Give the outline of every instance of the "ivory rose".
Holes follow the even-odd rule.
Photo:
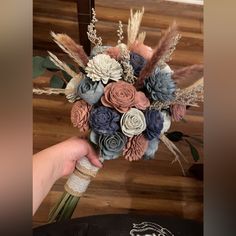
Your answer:
[[[135,108],[131,108],[126,114],[125,112],[121,118],[121,119],[120,123],[122,132],[127,136],[129,137],[133,137],[134,135],[138,135],[142,133],[146,128],[145,116],[144,115],[141,111]]]

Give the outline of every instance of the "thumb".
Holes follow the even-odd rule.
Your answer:
[[[99,160],[99,156],[98,155],[94,150],[90,144],[89,144],[87,157],[92,164],[99,168],[102,168],[103,165],[102,164]]]

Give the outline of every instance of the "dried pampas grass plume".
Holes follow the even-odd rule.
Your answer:
[[[175,70],[173,75],[172,77],[175,81],[176,82],[178,83],[181,79],[186,78],[188,78],[190,76],[194,73],[203,72],[204,68],[202,64],[196,64],[189,66],[181,68],[182,69]]]
[[[140,73],[140,75],[136,83],[136,87],[140,89],[143,85],[144,81],[147,77],[151,75],[156,66],[163,58],[170,49],[172,46],[173,38],[175,38],[178,34],[177,29],[177,25],[175,21],[173,23],[168,29],[160,40],[156,48],[154,49],[153,54],[151,58],[147,63]]]
[[[135,41],[137,37],[140,26],[144,12],[144,8],[143,6],[141,11],[136,11],[133,15],[133,11],[131,8],[130,13],[130,17],[128,22],[127,33],[127,45],[128,47],[135,42]]]
[[[137,41],[141,43],[144,43],[144,41],[146,37],[146,32],[145,31],[140,33],[139,34],[137,38]]]
[[[66,53],[81,67],[84,69],[88,62],[88,58],[82,46],[79,45],[75,43],[75,41],[65,34],[56,34],[53,32],[51,32],[51,36],[52,36],[55,43]]]
[[[57,55],[55,55],[49,51],[48,50],[49,58],[57,67],[58,67],[62,70],[66,72],[66,73],[72,77],[74,77],[78,74],[72,70],[68,65],[61,61],[55,56]]]

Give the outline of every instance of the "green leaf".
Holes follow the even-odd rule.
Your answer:
[[[184,134],[182,132],[178,131],[172,131],[174,132],[169,132],[166,134],[167,138],[174,142],[177,142],[183,139]]]
[[[203,139],[193,136],[190,136],[188,137],[196,141],[197,142],[198,142],[203,145]]]
[[[43,67],[51,71],[57,71],[61,69],[59,68],[50,60],[48,56],[47,56],[44,61],[42,65]]]
[[[33,56],[33,78],[43,75],[45,71],[45,68],[43,67],[43,63],[45,59],[44,58],[39,56],[35,56],[34,58]]]
[[[64,71],[62,71],[63,76],[65,79],[65,80],[69,82],[69,81],[73,78]]]
[[[53,75],[51,78],[50,83],[50,87],[55,88],[63,88],[64,82],[61,78],[56,75]]]
[[[186,139],[184,140],[189,144],[191,153],[193,158],[196,163],[200,158],[199,154],[196,148]]]

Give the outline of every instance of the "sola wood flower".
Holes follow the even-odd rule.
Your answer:
[[[133,44],[129,46],[130,51],[138,54],[144,58],[144,59],[149,60],[150,60],[153,54],[153,51],[151,47],[147,46],[140,42],[136,40]]]
[[[114,59],[112,58],[108,55],[103,54],[99,54],[95,56],[90,60],[89,61],[86,68],[85,69],[86,72],[88,77],[89,77],[94,81],[101,81],[105,84],[107,84],[109,80],[118,81],[120,78],[121,80],[122,72],[122,68],[120,64]]]
[[[102,105],[114,108],[121,113],[124,113],[130,110],[130,108],[134,106],[138,108],[139,109],[145,110],[150,104],[149,100],[147,98],[144,93],[140,92],[137,92],[134,86],[126,82],[120,81],[116,82],[111,83],[105,87],[104,91],[104,95],[101,99]]]
[[[117,59],[115,60],[120,60],[121,59],[121,55],[120,48],[118,47],[110,47],[112,48],[108,48],[106,51],[107,54],[112,58]]]
[[[134,135],[138,135],[142,133],[146,128],[145,116],[144,115],[141,111],[135,108],[131,108],[126,114],[125,112],[121,118],[121,119],[120,123],[122,131],[125,135],[129,137],[133,137]]]
[[[78,100],[73,106],[71,112],[71,121],[74,127],[78,127],[80,130],[80,131],[84,132],[88,130],[89,128],[88,120],[90,109],[91,111],[91,107],[89,104],[82,100]]]
[[[78,86],[78,93],[81,98],[91,105],[92,105],[98,102],[103,94],[104,90],[104,87],[101,81],[99,82],[95,82],[90,79],[91,78],[86,77],[82,80],[81,80]]]
[[[162,69],[161,70],[158,66],[153,74],[148,78],[145,81],[145,86],[151,97],[154,101],[163,101],[161,102],[169,101],[173,100],[175,97],[175,93],[176,87],[174,82],[171,77],[173,72],[172,71],[168,65],[167,65]]]
[[[141,159],[145,152],[148,146],[148,140],[141,134],[139,135],[133,136],[133,137],[128,139],[127,143],[124,149],[123,154],[126,160],[133,161],[135,161]]]
[[[186,105],[177,104],[173,104],[173,106],[172,104],[170,108],[171,112],[171,116],[173,120],[174,121],[178,121],[182,120],[186,113]]]
[[[162,134],[166,133],[169,129],[171,125],[171,118],[169,114],[169,112],[168,112],[164,110],[165,111],[161,111],[161,112],[163,119],[163,127],[161,131],[161,135]]]

